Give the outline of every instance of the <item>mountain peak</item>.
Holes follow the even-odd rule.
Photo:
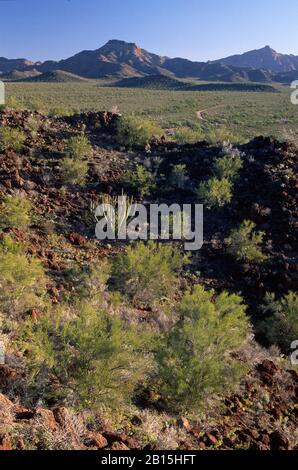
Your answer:
[[[258,69],[266,69],[272,72],[276,73],[293,71],[298,69],[298,57],[288,55],[279,53],[273,49],[268,45],[260,49],[250,51],[243,54],[239,54],[235,55],[216,61],[231,66],[251,68]]]
[[[124,48],[138,48],[138,46],[134,43],[130,43],[123,40],[113,39],[111,40],[110,40],[100,49],[107,48],[117,48],[115,49]]]

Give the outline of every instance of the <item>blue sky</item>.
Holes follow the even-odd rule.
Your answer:
[[[0,0],[0,55],[11,58],[24,57],[34,60],[55,59],[65,58],[85,49],[96,49],[110,39],[121,39],[136,43],[147,50],[172,57],[180,56],[196,60],[211,60],[269,45],[280,52],[298,54],[298,0],[210,0]]]

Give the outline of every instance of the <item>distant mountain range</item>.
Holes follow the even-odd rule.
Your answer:
[[[181,58],[170,58],[154,54],[142,49],[135,44],[117,40],[111,40],[102,47],[93,51],[83,51],[67,59],[58,61],[33,62],[26,59],[14,59],[0,58],[0,71],[3,77],[10,80],[53,81],[77,81],[81,78],[87,79],[140,77],[162,75],[174,78],[189,78],[207,81],[240,82],[261,82],[266,83],[270,82],[289,83],[293,80],[298,78],[298,56],[279,54],[268,46],[264,48],[210,62],[195,62]],[[74,75],[65,75],[65,73]]]

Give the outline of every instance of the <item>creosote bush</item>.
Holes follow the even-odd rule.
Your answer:
[[[217,178],[225,178],[232,181],[237,177],[239,172],[243,166],[243,162],[238,154],[234,156],[232,155],[226,155],[221,158],[216,158],[214,166],[214,172]]]
[[[260,329],[265,335],[270,344],[274,344],[279,346],[283,352],[287,354],[291,351],[291,345],[293,342],[298,340],[298,296],[295,292],[290,292],[283,298],[277,301],[275,294],[267,294],[263,308],[262,308],[266,318],[261,324]]]
[[[232,230],[228,241],[228,245],[227,252],[239,261],[258,263],[262,263],[266,261],[267,257],[262,251],[262,245],[265,233],[260,231],[255,232],[256,224],[249,220],[245,220],[239,228]]]
[[[69,158],[76,160],[80,160],[85,157],[89,157],[92,153],[92,148],[87,137],[85,136],[76,136],[70,138],[67,143],[66,154]]]
[[[26,137],[22,130],[15,128],[3,126],[4,127],[0,127],[0,151],[9,150],[13,150],[17,152],[21,151],[23,147],[24,142],[26,139]]]
[[[74,184],[83,185],[86,179],[88,171],[88,163],[83,160],[76,160],[72,158],[67,157],[62,160],[61,169],[63,177],[64,184]]]
[[[245,369],[232,355],[242,346],[249,334],[250,328],[243,299],[237,295],[223,292],[214,299],[216,293],[212,290],[207,292],[202,286],[196,285],[192,293],[187,293],[180,302],[178,309],[181,319],[165,336],[160,342],[156,354],[156,358],[158,365],[158,376],[162,395],[168,403],[175,409],[185,411],[197,410],[207,396],[225,391],[236,384],[242,375]]]
[[[173,167],[170,177],[170,182],[171,186],[175,188],[184,190],[189,182],[189,178],[187,174],[187,168],[185,164],[178,164]]]
[[[222,128],[216,128],[210,131],[209,132],[207,136],[207,140],[212,144],[216,145],[224,143],[238,143],[242,140],[241,139],[240,137],[232,133],[231,131],[224,127],[220,127]]]
[[[202,203],[206,205],[209,209],[219,208],[224,206],[231,202],[233,195],[232,191],[233,187],[232,182],[225,178],[219,179],[214,177],[207,181],[200,184],[197,193],[198,197]]]
[[[203,140],[204,136],[201,130],[195,130],[188,127],[182,127],[175,130],[175,140],[178,144],[182,145],[187,144],[194,144],[198,142]]]
[[[144,379],[145,374],[150,366],[149,347],[151,335],[137,329],[133,329],[123,323],[120,319],[112,317],[104,309],[95,309],[87,303],[81,303],[72,312],[67,305],[62,306],[54,312],[50,312],[44,315],[38,322],[28,321],[23,330],[20,342],[21,347],[26,349],[30,343],[30,350],[26,357],[27,371],[31,378],[32,394],[37,399],[41,393],[48,398],[62,399],[79,408],[89,408],[93,409],[105,405],[113,406],[131,399],[135,388],[139,381]]]
[[[30,225],[32,206],[30,202],[26,198],[18,196],[11,196],[9,195],[4,197],[0,205],[0,229],[10,228],[14,228],[25,229]]]
[[[161,128],[155,123],[148,120],[145,120],[132,115],[133,116],[124,116],[119,119],[117,125],[117,140],[118,144],[122,146],[131,147],[139,145],[142,146],[146,146],[154,137],[158,138],[162,136],[163,132]]]
[[[156,188],[156,184],[154,175],[149,171],[145,169],[142,165],[138,165],[134,171],[127,171],[124,175],[122,179],[122,183],[125,189],[130,192],[141,197],[142,198],[147,196],[151,194]]]
[[[24,248],[21,244],[16,243],[9,235],[3,235],[0,246],[0,302],[2,311],[12,316],[25,312],[31,309],[44,306],[46,278],[43,267],[39,260],[35,258],[26,256]]]
[[[138,243],[135,248],[129,247],[126,254],[118,257],[114,260],[112,271],[112,284],[114,289],[118,290],[131,299],[136,303],[147,306],[151,305],[165,297],[169,297],[173,295],[176,289],[178,281],[177,273],[182,269],[183,265],[188,263],[189,259],[188,255],[181,255],[180,251],[176,247],[151,241],[147,243]]]
[[[62,162],[61,169],[63,175],[63,179],[66,184],[74,184],[83,185],[86,179],[88,171],[88,162],[84,159],[88,157],[92,154],[92,148],[90,144],[88,139],[84,136],[77,136],[69,139],[66,150],[66,155]]]

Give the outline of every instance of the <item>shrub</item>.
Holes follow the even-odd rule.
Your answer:
[[[178,128],[175,132],[175,139],[177,143],[182,145],[187,144],[194,144],[202,140],[203,140],[203,133],[199,130],[194,130],[188,127],[180,127],[182,128]]]
[[[63,179],[64,183],[69,184],[74,184],[83,185],[86,179],[88,171],[88,163],[83,160],[76,160],[72,158],[67,157],[62,160],[61,170],[63,175]]]
[[[212,144],[216,145],[224,143],[239,143],[241,139],[240,137],[234,134],[229,130],[223,127],[219,128],[217,128],[212,130],[208,133],[207,140]]]
[[[41,125],[41,120],[36,116],[32,116],[34,115],[30,116],[29,116],[26,123],[27,128],[30,130],[32,137],[36,137],[37,134],[40,129]]]
[[[150,344],[147,334],[126,326],[118,319],[110,316],[104,311],[95,309],[86,303],[78,305],[76,312],[70,312],[65,305],[57,311],[46,314],[36,323],[29,321],[24,329],[20,343],[27,349],[29,343],[30,350],[26,357],[28,370],[34,390],[34,396],[38,398],[41,392],[46,398],[67,399],[69,403],[78,407],[95,409],[106,404],[119,406],[119,401],[125,401],[130,399],[139,380],[143,379],[150,362],[145,344]]]
[[[126,116],[119,119],[117,125],[117,141],[120,145],[124,146],[131,147],[138,145],[143,146],[147,145],[154,137],[160,137],[163,133],[162,129],[158,125],[153,122],[139,118],[135,116]]]
[[[33,308],[37,308],[42,306],[44,301],[46,277],[42,265],[39,260],[26,256],[23,246],[17,243],[9,236],[5,235],[2,239],[0,247],[0,295],[1,309],[12,316],[16,314],[21,313]]]
[[[243,366],[232,356],[241,346],[248,336],[250,329],[245,307],[240,296],[223,292],[214,301],[215,291],[205,291],[202,286],[197,285],[192,292],[185,295],[180,303],[178,311],[182,318],[160,343],[157,349],[156,357],[159,368],[159,375],[161,392],[169,404],[180,410],[196,410],[209,395],[222,392],[237,383],[244,370]]]
[[[87,137],[85,136],[75,136],[77,137],[72,137],[68,140],[67,144],[66,153],[67,157],[68,157],[75,160],[80,160],[85,157],[89,157],[92,153],[92,148]]]
[[[24,142],[26,138],[25,134],[19,129],[10,127],[8,127],[2,126],[4,127],[0,127],[0,149],[1,151],[8,150],[13,150],[17,152],[22,150]]]
[[[29,226],[31,217],[30,215],[32,208],[31,202],[22,197],[18,196],[11,196],[9,195],[4,197],[2,203],[0,207],[0,228],[2,229],[10,227],[11,228],[16,228],[25,229]]]
[[[206,182],[202,182],[197,190],[197,194],[200,200],[209,208],[215,208],[222,207],[231,202],[233,196],[232,191],[233,187],[231,182],[225,178],[222,179],[212,178]]]
[[[243,163],[239,155],[234,156],[230,155],[227,155],[221,158],[216,158],[214,166],[214,172],[217,177],[221,179],[224,178],[233,181],[237,177],[239,172],[243,166]]]
[[[152,241],[146,243],[139,243],[135,248],[129,247],[125,256],[118,256],[115,260],[112,269],[112,283],[114,288],[117,289],[137,303],[149,305],[160,300],[164,297],[173,295],[176,289],[178,280],[177,274],[188,261],[187,255],[182,256],[179,251],[175,247],[168,245],[160,245]]]
[[[122,183],[126,190],[130,190],[134,195],[138,195],[142,198],[148,196],[154,191],[156,187],[155,178],[153,174],[145,169],[142,165],[138,165],[135,171],[127,171],[124,175],[122,179]]]
[[[249,220],[245,220],[239,228],[232,230],[228,242],[228,253],[238,260],[241,261],[261,263],[267,260],[267,256],[262,253],[261,246],[262,245],[265,233],[260,231],[258,232],[254,231],[256,224]]]
[[[291,349],[291,344],[298,339],[298,295],[291,291],[287,296],[277,301],[274,294],[267,294],[263,308],[263,312],[267,317],[261,324],[261,330],[265,335],[268,341],[272,344],[278,345],[284,353],[289,353]]]
[[[185,189],[187,184],[189,181],[189,179],[187,175],[186,166],[185,164],[178,164],[173,167],[170,177],[170,182],[173,187],[179,189]]]

